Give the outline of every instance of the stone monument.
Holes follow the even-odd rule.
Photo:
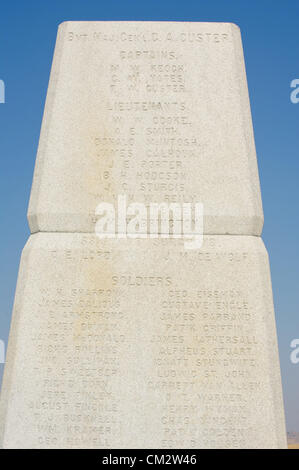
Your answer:
[[[225,23],[142,22],[65,22],[60,25],[48,91],[28,214],[31,234],[22,255],[2,389],[0,412],[0,445],[7,448],[286,448],[286,439],[279,362],[268,258],[261,237],[263,218],[258,173],[240,32],[236,25]],[[177,203],[201,201],[204,207],[204,239],[201,249],[185,250],[183,240],[174,238],[134,238],[122,233],[103,239],[96,236],[97,207],[101,200],[113,204],[120,194],[147,207],[151,203]]]

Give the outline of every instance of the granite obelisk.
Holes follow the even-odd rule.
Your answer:
[[[263,217],[256,157],[240,32],[236,25],[227,23],[121,22],[64,22],[59,28],[44,115],[28,214],[31,235],[22,254],[1,397],[1,446],[8,448],[286,448],[286,439],[279,362],[268,257],[261,238]],[[146,206],[153,202],[181,203],[201,201],[204,207],[204,243],[199,250],[186,250],[181,239],[116,237],[101,239],[95,235],[96,209],[101,200],[114,204],[119,194]]]

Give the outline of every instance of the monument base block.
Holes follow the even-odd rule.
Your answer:
[[[185,250],[183,240],[117,239],[101,240],[92,234],[38,233],[31,236],[23,252],[11,329],[1,400],[1,445],[6,448],[285,448],[286,444],[279,364],[267,253],[261,239],[253,236],[206,236],[201,250]]]

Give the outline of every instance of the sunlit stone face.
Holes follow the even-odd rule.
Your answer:
[[[96,206],[103,201],[115,201],[119,194],[126,195],[129,202],[203,203],[205,210],[205,234],[245,234],[260,235],[263,222],[258,175],[242,50],[239,30],[235,25],[222,23],[112,22],[69,22],[61,25],[53,65],[29,211],[29,220],[32,231],[94,231]]]
[[[260,237],[263,218],[240,33],[235,25],[224,23],[114,22],[67,22],[60,25],[51,75],[28,214],[31,234],[22,255],[0,404],[0,445],[5,448],[118,448],[177,449],[204,448],[286,448],[286,439],[271,285],[267,253]],[[115,204],[124,200],[147,210],[152,203],[203,204],[203,245],[186,249],[185,239],[149,238],[148,228],[140,239],[129,236],[119,218],[117,235],[103,240],[96,232],[99,203]]]

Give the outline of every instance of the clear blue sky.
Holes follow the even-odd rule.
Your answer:
[[[29,233],[26,214],[44,104],[58,23],[67,20],[156,20],[234,22],[241,26],[252,110],[265,216],[263,237],[269,252],[271,264],[286,412],[288,430],[299,430],[299,364],[293,365],[290,360],[290,341],[299,337],[299,298],[298,294],[299,262],[298,252],[299,226],[298,206],[299,198],[298,172],[299,168],[299,104],[292,104],[290,100],[290,82],[299,76],[299,0],[288,1],[258,0],[204,0],[158,0],[145,1],[125,0],[80,0],[24,1],[2,0],[0,14],[0,78],[6,83],[6,104],[0,104],[0,189],[1,219],[0,246],[0,338],[7,340],[20,255]],[[0,380],[3,373],[0,365]]]

